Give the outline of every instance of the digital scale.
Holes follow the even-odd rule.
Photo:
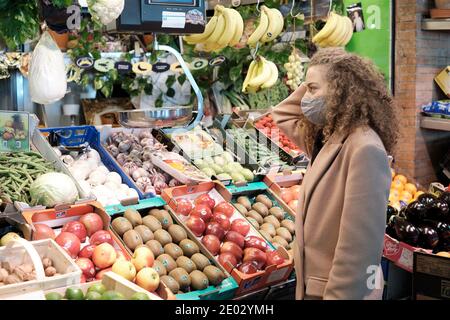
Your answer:
[[[154,33],[175,34],[179,35],[186,34],[202,33],[204,31],[206,22],[206,15],[205,0],[127,0],[123,11],[121,15],[118,19],[107,26],[107,32],[129,33],[150,32]]]

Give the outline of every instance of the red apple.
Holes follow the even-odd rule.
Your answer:
[[[228,217],[229,218],[231,218],[232,217],[235,210],[233,206],[229,203],[225,202],[220,202],[214,209],[214,213],[222,213]]]
[[[267,258],[267,264],[268,266],[273,265],[280,265],[284,263],[285,261],[285,260],[278,251],[274,250],[275,251],[266,252]]]
[[[230,221],[226,215],[220,212],[216,212],[218,213],[214,213],[213,216],[212,221],[215,221],[219,223],[225,231],[229,231],[231,226],[231,222]]]
[[[205,235],[209,235],[210,234],[214,235],[221,241],[222,241],[225,235],[225,231],[220,225],[218,222],[209,222],[206,226]]]
[[[186,216],[188,216],[191,211],[193,207],[191,203],[188,199],[183,198],[181,199],[176,200],[176,213]]]
[[[87,213],[89,214],[82,215],[79,220],[85,227],[87,231],[87,234],[89,237],[96,232],[103,229],[103,222],[101,218],[98,214],[92,213]]]
[[[229,241],[226,242],[224,242],[220,250],[220,252],[221,254],[226,252],[230,253],[234,255],[239,262],[242,258],[243,251],[242,250],[236,243]]]
[[[245,241],[245,237],[239,233],[235,231],[230,231],[226,234],[225,239],[225,241],[230,241],[236,243],[239,247],[243,249],[244,247]]]
[[[102,280],[103,275],[108,272],[111,271],[112,271],[112,267],[111,267],[101,270],[96,274],[95,279],[98,280]]]
[[[266,253],[256,248],[246,248],[244,251],[244,255],[243,262],[254,262],[257,268],[261,269],[265,266],[267,259]]]
[[[205,223],[201,218],[197,217],[191,217],[186,221],[186,225],[197,237],[201,237],[206,227]]]
[[[220,254],[218,258],[219,263],[223,266],[226,266],[228,262],[229,263],[233,266],[231,267],[236,267],[237,263],[237,261],[236,257],[232,254],[228,252],[226,252],[221,254]]]
[[[54,230],[50,227],[48,225],[42,224],[34,224],[35,231],[33,233],[32,240],[52,239],[55,239],[56,236]]]
[[[220,247],[220,243],[221,243],[218,237],[214,235],[210,234],[209,235],[205,235],[202,239],[202,244],[210,251],[213,256],[215,256],[219,253]]]
[[[55,242],[68,252],[72,259],[75,259],[79,253],[81,244],[79,238],[75,235],[71,233],[67,232],[62,232],[56,237]]]
[[[81,222],[77,221],[70,221],[64,225],[62,229],[62,232],[69,232],[74,234],[79,238],[82,243],[86,241],[87,231],[85,227]]]
[[[86,258],[77,258],[75,262],[81,270],[84,276],[88,279],[92,278],[94,277],[96,273],[94,264],[93,263],[90,259]]]
[[[244,262],[246,263],[242,263],[238,268],[239,271],[245,274],[253,274],[257,272],[258,272],[258,270],[256,266],[253,262]]]
[[[114,245],[114,242],[112,237],[109,231],[104,230],[100,230],[91,235],[89,241],[91,245],[98,245],[102,243],[108,243],[112,245]]]
[[[193,217],[200,217],[205,223],[210,221],[212,218],[212,214],[211,210],[208,206],[203,204],[198,204],[200,205],[196,205],[192,211],[190,212],[190,216]]]
[[[233,221],[231,225],[231,230],[239,233],[245,237],[248,233],[250,229],[250,225],[246,220],[242,219],[237,219]]]
[[[269,249],[269,247],[266,241],[265,242],[262,238],[255,236],[249,236],[245,241],[245,247],[248,248],[252,247],[255,248],[259,249],[265,252]]]
[[[208,206],[211,210],[215,207],[215,200],[210,197],[209,194],[203,194],[201,195],[195,199],[195,204],[204,204]]]
[[[95,248],[92,257],[92,259],[94,263],[98,268],[103,269],[107,268],[113,265],[113,264],[116,260],[117,256],[116,251],[113,246],[108,243],[102,243]]]
[[[86,245],[80,252],[78,256],[81,258],[86,258],[91,259],[93,253],[96,246],[97,245]]]
[[[159,286],[160,282],[159,273],[158,275],[157,271],[152,268],[148,267],[146,267],[139,271],[136,276],[135,283],[142,288],[150,292],[154,292]]]

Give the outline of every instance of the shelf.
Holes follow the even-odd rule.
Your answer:
[[[450,131],[450,120],[441,118],[437,118],[431,117],[421,116],[420,123],[421,128],[436,130],[446,131]]]
[[[424,18],[423,20],[422,18],[422,30],[450,30],[450,19],[428,19]]]

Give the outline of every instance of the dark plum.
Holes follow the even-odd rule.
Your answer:
[[[417,242],[419,237],[419,230],[411,223],[407,221],[403,218],[402,217],[394,216],[393,222],[395,229],[397,237],[396,236],[397,239],[406,243],[414,246]]]
[[[405,211],[405,215],[407,220],[413,223],[418,223],[422,221],[425,217],[427,212],[427,208],[425,204],[422,203],[417,201],[413,201],[406,207]]]
[[[423,226],[418,228],[419,232],[419,238],[417,243],[419,247],[426,249],[432,249],[438,245],[439,241],[439,237],[437,231],[433,228],[429,226]]]
[[[436,202],[437,198],[437,197],[432,194],[428,193],[424,193],[419,196],[417,200],[418,200],[418,202],[422,203],[428,207],[431,207]]]

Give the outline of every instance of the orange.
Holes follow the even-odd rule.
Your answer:
[[[403,191],[404,186],[402,182],[399,180],[394,180],[391,185],[391,189],[395,189],[399,191],[399,192]]]
[[[404,190],[409,192],[410,194],[414,195],[417,191],[417,189],[415,185],[411,183],[407,183],[406,185],[405,183]]]
[[[392,188],[391,190],[390,188],[390,196],[395,196],[393,197],[399,198],[400,196],[400,191],[396,189]]]
[[[407,200],[403,202],[409,203],[412,199],[413,198],[412,194],[407,191],[403,191],[400,195],[400,200]]]
[[[391,194],[389,196],[389,202],[397,202],[399,201],[399,197],[395,195]]]
[[[401,210],[401,206],[399,201],[398,200],[396,201],[392,201],[391,200],[390,205],[399,211]]]
[[[403,175],[397,175],[394,177],[394,181],[397,180],[401,181],[401,182],[403,185],[407,183],[407,178]]]

